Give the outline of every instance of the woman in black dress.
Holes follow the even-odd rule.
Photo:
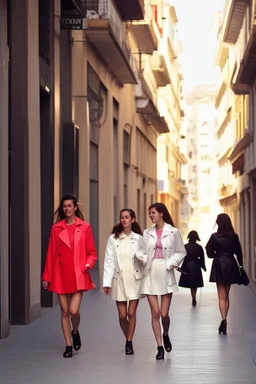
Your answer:
[[[206,250],[208,258],[213,258],[212,267],[210,275],[210,282],[216,282],[219,301],[219,307],[222,319],[219,328],[219,333],[227,334],[227,316],[230,304],[229,299],[229,292],[232,284],[238,284],[240,276],[237,262],[242,269],[243,265],[243,258],[241,246],[238,235],[235,232],[232,225],[230,217],[227,214],[223,213],[217,216],[216,222],[218,226],[217,232],[212,234],[206,246]],[[236,262],[234,255],[236,255],[237,260]]]
[[[187,254],[184,260],[181,268],[184,273],[181,274],[179,282],[179,286],[187,288],[190,288],[191,292],[192,300],[192,306],[196,307],[197,301],[196,303],[196,298],[197,288],[204,286],[202,273],[201,269],[204,269],[206,272],[205,262],[204,251],[201,245],[197,244],[197,241],[201,241],[198,234],[195,230],[189,231],[188,237],[189,243],[185,244],[185,248],[187,252]]]

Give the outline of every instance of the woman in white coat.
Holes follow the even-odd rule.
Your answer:
[[[154,203],[149,208],[149,216],[154,226],[145,230],[143,234],[143,252],[137,252],[136,257],[145,265],[144,276],[141,283],[140,293],[147,295],[148,302],[150,306],[152,319],[152,326],[158,349],[156,359],[160,360],[164,359],[164,350],[162,342],[162,334],[160,322],[161,317],[163,330],[163,341],[166,352],[171,352],[172,345],[168,335],[170,323],[169,312],[172,297],[172,293],[178,291],[178,288],[173,268],[177,268],[184,259],[186,252],[179,230],[175,227],[172,219],[166,207],[163,203]],[[158,296],[162,296],[160,306],[158,300]]]
[[[132,341],[136,325],[136,312],[139,299],[145,296],[139,295],[140,281],[143,275],[143,266],[134,256],[136,252],[142,250],[143,241],[141,228],[136,220],[136,216],[134,211],[130,209],[123,209],[120,213],[120,222],[113,228],[112,235],[109,237],[106,249],[104,262],[103,287],[105,294],[110,295],[112,299],[116,301],[119,317],[119,321],[121,329],[126,339],[125,352],[128,355],[133,355],[134,353]]]

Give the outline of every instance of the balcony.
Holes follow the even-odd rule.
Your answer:
[[[249,0],[230,0],[227,4],[226,12],[224,16],[225,18],[225,22],[224,26],[225,26],[223,37],[223,41],[227,43],[235,44],[236,43],[240,33],[245,15],[246,13],[247,6],[249,5]]]
[[[251,133],[247,130],[245,133],[245,135],[239,140],[237,140],[233,147],[229,157],[230,162],[233,163],[239,155],[244,152],[246,148],[250,145],[253,140],[253,137]]]
[[[235,94],[240,94],[249,93],[249,85],[252,84],[256,74],[256,23],[254,22],[253,26],[246,45],[244,54],[240,65],[237,69],[236,73],[232,80],[232,88]]]
[[[138,21],[133,21],[130,26],[132,32],[135,38],[139,52],[143,54],[147,54],[152,55],[154,50],[156,50],[158,45],[158,40],[159,30],[153,15],[152,8],[150,3],[145,4],[145,19]]]
[[[170,78],[168,69],[163,55],[158,53],[158,51],[155,51],[150,59],[151,65],[152,70],[156,79],[157,87],[164,87],[172,82]]]
[[[169,132],[169,128],[163,116],[160,116],[159,112],[154,104],[151,99],[137,99],[136,102],[136,112],[143,115],[148,125],[153,125],[157,132],[160,134]]]
[[[120,18],[111,0],[94,0],[90,2],[90,9],[87,8],[86,12],[87,20],[87,28],[85,31],[85,35],[96,48],[103,61],[106,65],[108,69],[121,85],[129,83],[133,85],[137,83],[134,73],[131,66],[131,56],[130,51],[126,43],[126,39],[123,30],[122,20]]]
[[[128,0],[130,1],[124,0],[114,0],[114,2],[121,16],[124,21],[140,20],[144,19],[144,0]]]

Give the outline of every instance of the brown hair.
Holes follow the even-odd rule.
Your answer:
[[[127,211],[132,219],[135,219],[135,221],[132,223],[131,230],[135,233],[142,235],[143,233],[138,222],[136,221],[136,216],[135,212],[131,209],[125,209],[127,208],[120,210],[120,217],[123,212]],[[115,238],[119,238],[119,237],[123,230],[123,227],[120,221],[119,223],[114,226],[112,232],[113,235],[114,233]]]
[[[75,196],[70,194],[67,194],[62,197],[62,198],[59,206],[55,212],[54,211],[55,223],[56,223],[66,218],[64,211],[63,210],[63,205],[64,201],[69,200],[71,200],[76,208],[75,215],[81,219],[82,220],[84,220],[84,216],[83,212],[79,206],[77,200]]]

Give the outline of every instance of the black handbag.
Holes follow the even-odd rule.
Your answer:
[[[244,285],[247,286],[249,283],[250,282],[247,274],[243,268],[238,266],[239,274],[239,280],[238,284],[240,285]]]

